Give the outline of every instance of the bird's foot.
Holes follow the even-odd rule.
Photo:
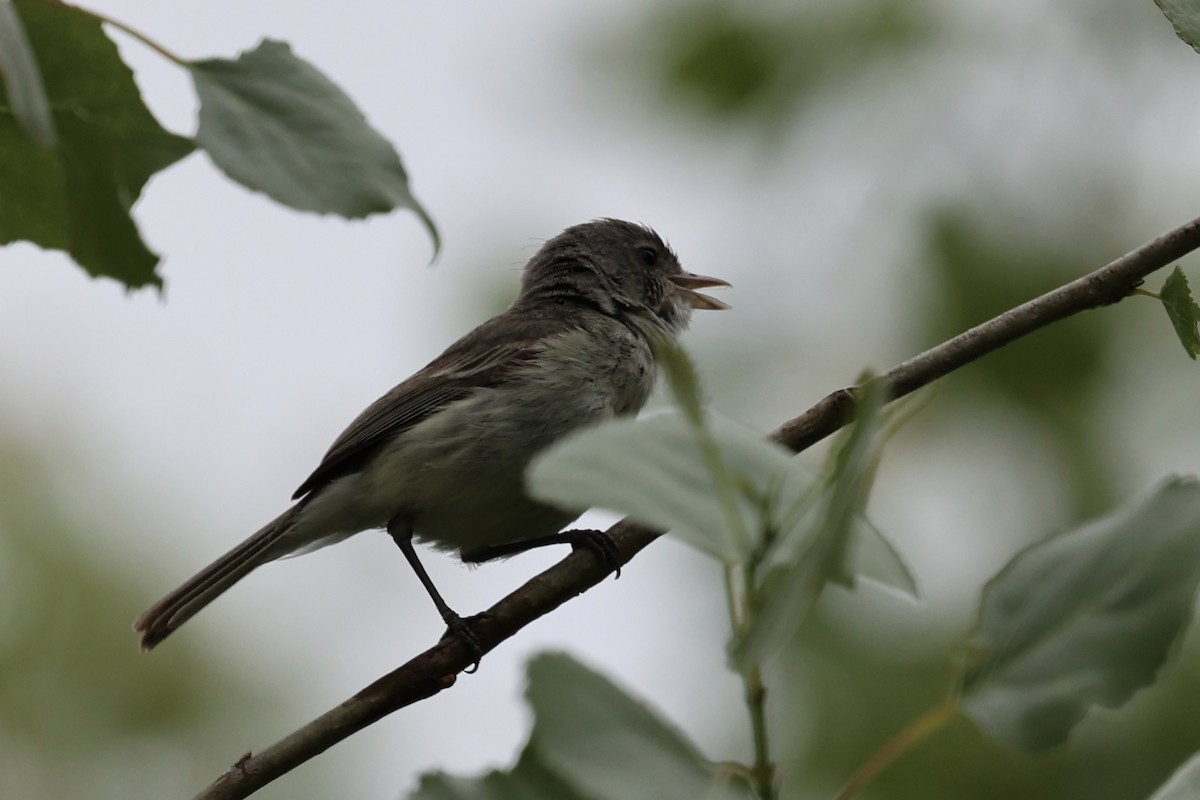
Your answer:
[[[619,579],[621,572],[621,564],[619,551],[613,537],[605,531],[594,529],[572,529],[561,534],[564,540],[570,543],[573,550],[586,549],[596,554],[614,574],[614,579]]]
[[[447,626],[446,632],[442,637],[443,641],[449,638],[457,639],[469,649],[473,657],[473,663],[463,671],[469,674],[477,671],[484,653],[480,640],[469,623],[453,611],[446,609],[442,616]]]

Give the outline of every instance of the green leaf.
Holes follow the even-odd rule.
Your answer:
[[[538,760],[575,787],[584,796],[601,800],[687,800],[749,797],[741,784],[722,780],[720,767],[705,759],[695,746],[679,731],[607,679],[563,654],[541,654],[530,664],[527,696],[536,717],[528,748],[536,753]]]
[[[699,376],[691,359],[679,343],[655,325],[650,325],[634,315],[633,320],[646,336],[658,366],[662,369],[678,406],[690,424],[703,461],[711,476],[714,495],[720,510],[727,537],[737,552],[745,554],[753,550],[753,542],[757,537],[753,528],[763,528],[762,519],[754,527],[749,527],[739,509],[740,497],[747,487],[741,486],[722,456],[721,449],[713,436],[703,405],[702,391]],[[751,490],[748,498],[753,505],[762,503]]]
[[[1178,37],[1200,53],[1200,4],[1195,0],[1154,0],[1160,9],[1173,26]]]
[[[1177,266],[1168,277],[1164,283],[1160,293],[1162,303],[1178,337],[1186,352],[1194,361],[1200,353],[1200,307],[1193,299],[1187,279],[1181,269]]]
[[[727,563],[742,563],[750,553],[728,527],[717,487],[691,424],[679,413],[666,413],[636,420],[618,420],[584,430],[553,445],[536,458],[527,472],[527,487],[534,498],[568,508],[600,507],[623,513],[642,524],[664,530]],[[765,498],[791,464],[792,456],[786,449],[737,424],[709,414],[707,426],[725,465],[740,487],[739,510],[746,530],[760,530],[761,507],[750,498]]]
[[[28,135],[41,146],[51,148],[57,145],[57,137],[40,72],[20,19],[10,0],[0,0],[0,74],[3,78],[12,113]]]
[[[883,407],[887,400],[887,385],[881,381],[865,377],[860,382],[860,395],[855,413],[856,419],[843,445],[837,450],[834,469],[831,479],[826,515],[810,554],[817,569],[831,580],[853,587],[855,573],[846,565],[851,533],[864,513],[878,462],[878,453]]]
[[[286,43],[264,39],[256,49],[242,53],[236,60],[210,59],[188,63],[200,101],[197,142],[230,178],[297,210],[359,218],[401,207],[413,210],[429,230],[436,251],[440,244],[433,221],[411,193],[406,172],[393,146],[369,124],[350,98],[315,67],[294,55]]]
[[[1200,754],[1194,754],[1189,760],[1179,767],[1169,780],[1152,795],[1148,800],[1200,800]]]
[[[494,771],[478,778],[460,778],[437,773],[424,776],[408,800],[747,800],[751,797],[741,781],[733,782],[726,770],[707,760],[683,734],[610,681],[563,654],[541,654],[529,664],[527,698],[535,713],[532,733],[515,767],[509,771]]]
[[[1039,751],[1063,742],[1091,705],[1118,708],[1137,690],[1152,683],[1169,656],[1192,615],[1194,597],[1200,577],[1200,486],[1195,479],[1175,478],[1146,499],[1079,528],[1056,536],[1021,551],[984,589],[977,626],[970,640],[972,658],[961,680],[963,710],[993,737],[1023,751]]]
[[[920,596],[918,583],[908,564],[887,538],[864,514],[857,519],[849,536],[849,561],[853,564],[856,575],[914,599]],[[777,530],[789,534],[769,551],[764,563],[769,571],[784,570],[801,558],[813,532],[819,528],[822,496],[812,490],[819,488],[820,481],[813,477],[808,484],[807,496],[801,497],[802,513],[779,525]],[[796,489],[791,491],[781,490],[780,497],[798,495]],[[801,465],[797,459],[793,466]]]
[[[129,212],[150,177],[192,151],[192,142],[164,131],[144,105],[130,71],[96,20],[71,8],[29,0],[16,0],[24,27],[37,58],[59,136],[57,150],[44,149],[26,136],[12,112],[4,109],[7,92],[0,94],[0,245],[24,239],[45,248],[66,251],[92,275],[112,277],[131,288],[162,284],[155,270],[158,259],[143,243]]]
[[[527,748],[514,768],[509,771],[495,770],[479,778],[466,778],[437,773],[423,775],[416,790],[409,795],[409,800],[592,800],[578,793],[567,783],[545,768],[531,749]]]
[[[764,566],[771,571],[791,565],[801,557],[814,531],[819,528],[824,493],[828,491],[827,483],[797,458],[793,458],[788,473],[779,483],[774,501],[779,506],[774,512],[774,527],[779,537],[764,559]],[[910,567],[884,534],[863,514],[855,520],[849,539],[849,558],[857,575],[914,599],[919,598],[919,587]]]
[[[527,472],[527,487],[533,497],[568,508],[604,508],[626,514],[641,524],[664,530],[728,564],[744,563],[749,554],[727,530],[712,473],[705,465],[692,425],[679,413],[664,413],[636,420],[619,420],[576,433],[544,451],[533,463]],[[822,488],[820,476],[785,449],[734,422],[710,413],[707,417],[707,427],[737,487],[738,505],[746,529],[760,533],[765,525],[780,537],[767,558],[769,567],[789,566],[801,558],[814,530],[820,527],[816,490]],[[911,571],[885,537],[860,513],[854,520],[849,549],[856,570],[865,577],[914,597],[918,590]]]
[[[881,585],[895,590],[913,599],[920,597],[919,586],[908,564],[882,532],[863,516],[852,535],[850,543],[851,559],[858,575]]]
[[[761,664],[792,638],[804,621],[827,583],[831,581],[853,587],[855,578],[848,561],[854,535],[860,528],[875,469],[882,409],[887,397],[886,385],[877,380],[865,380],[862,384],[856,421],[836,454],[834,470],[827,489],[817,503],[820,515],[812,526],[801,521],[793,530],[780,531],[782,548],[794,548],[797,555],[785,559],[773,558],[777,566],[769,572],[764,582],[765,598],[761,608],[754,612],[743,636],[733,646],[734,660],[741,665]],[[872,555],[881,556],[878,546],[881,536],[870,544]],[[908,571],[897,558],[902,573]]]

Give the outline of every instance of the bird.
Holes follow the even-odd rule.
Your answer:
[[[291,507],[155,603],[133,623],[143,650],[151,650],[194,615],[258,567],[280,558],[317,549],[367,530],[384,529],[399,546],[451,633],[466,642],[479,659],[482,653],[468,624],[447,605],[421,564],[413,540],[456,554],[466,563],[478,563],[553,544],[591,547],[615,567],[612,540],[599,531],[561,530],[587,509],[565,509],[533,500],[524,489],[524,468],[548,445],[585,426],[639,412],[650,396],[657,378],[652,336],[676,338],[688,327],[693,309],[723,310],[730,307],[698,290],[730,286],[726,281],[684,271],[675,253],[651,227],[606,217],[570,227],[544,243],[524,267],[514,303],[449,346],[442,354],[367,407],[334,441],[313,472],[297,487]]]

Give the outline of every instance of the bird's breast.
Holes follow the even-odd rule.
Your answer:
[[[524,490],[524,471],[533,457],[547,446],[583,426],[640,410],[648,398],[654,383],[653,363],[647,347],[614,334],[598,341],[589,331],[577,330],[549,343],[543,356],[497,385],[481,388],[435,413],[389,444],[364,475],[374,496],[406,498],[417,536],[444,548],[466,550],[554,533],[574,519],[582,510],[553,509],[529,499]]]

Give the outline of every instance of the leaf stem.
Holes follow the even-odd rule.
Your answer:
[[[725,596],[732,630],[736,636],[741,630],[744,623],[744,613],[739,604],[740,595],[738,588],[741,584],[737,573],[739,567],[727,564],[724,567],[724,578]]]
[[[744,696],[750,719],[754,757],[753,765],[749,770],[750,781],[759,800],[777,800],[776,770],[770,754],[770,741],[766,715],[767,690],[760,665],[751,663],[740,668],[738,674],[742,681]],[[757,572],[757,559],[754,565],[726,565],[725,570],[725,584],[726,598],[734,642],[742,638],[757,607],[758,600],[751,576]]]
[[[40,0],[46,4],[69,9],[91,18],[103,24],[107,24],[125,33],[179,66],[187,67],[186,61],[155,41],[124,23],[95,11],[59,0]]]
[[[777,800],[775,767],[771,759],[769,732],[766,719],[766,703],[767,691],[760,667],[756,663],[739,668],[738,674],[742,681],[744,696],[750,718],[754,757],[754,761],[748,772],[750,781],[759,800]],[[750,578],[752,567],[748,565],[726,565],[724,572],[725,594],[734,642],[741,639],[755,610],[755,590]]]
[[[1152,291],[1140,288],[1136,288],[1131,291],[1131,295],[1139,295],[1144,296],[1162,301],[1161,295]]]
[[[769,735],[766,719],[766,704],[767,690],[763,681],[761,669],[756,664],[743,669],[741,673],[744,686],[746,703],[750,713],[754,752],[754,762],[752,770],[752,779],[759,800],[777,800],[777,792],[775,766],[771,759]]]
[[[878,749],[864,762],[835,796],[833,800],[849,800],[869,784],[883,771],[899,758],[915,746],[943,727],[959,713],[959,708],[953,701],[947,700],[930,709],[899,732]]]

